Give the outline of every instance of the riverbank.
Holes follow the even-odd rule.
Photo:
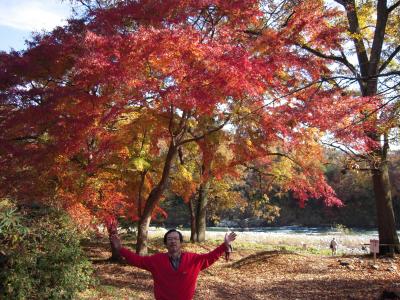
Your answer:
[[[377,233],[371,231],[359,232],[353,231],[347,232],[333,231],[303,230],[277,230],[263,231],[254,229],[245,231],[236,231],[238,235],[236,243],[250,250],[253,248],[260,250],[269,250],[273,247],[301,248],[311,248],[316,252],[320,252],[329,251],[329,245],[332,238],[334,237],[338,243],[338,254],[348,255],[349,254],[366,254],[369,250],[368,246],[370,239],[378,239]],[[221,228],[215,229],[211,228],[211,230],[206,231],[206,240],[211,241],[222,241],[228,229],[222,232]],[[160,227],[150,227],[149,234],[149,238],[161,238],[167,230]],[[179,230],[181,231],[185,241],[190,241],[190,230],[184,228]]]

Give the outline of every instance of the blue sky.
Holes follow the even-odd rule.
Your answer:
[[[30,38],[32,32],[45,30],[48,31],[52,30],[55,26],[65,24],[65,20],[71,15],[71,10],[69,0],[60,1],[62,0],[0,0],[0,51],[8,51],[12,48],[16,50],[20,50],[25,48],[25,40]]]

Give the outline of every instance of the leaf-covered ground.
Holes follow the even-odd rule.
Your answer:
[[[400,289],[400,257],[390,258],[379,258],[374,265],[373,260],[369,255],[361,256],[335,256],[312,254],[306,251],[264,250],[259,246],[254,249],[236,249],[229,262],[225,262],[222,258],[211,267],[200,274],[198,281],[195,298],[199,300],[216,299],[342,299],[378,299],[384,290]],[[87,244],[85,248],[95,267],[95,275],[98,281],[97,285],[79,295],[79,299],[153,299],[153,285],[150,273],[128,265],[113,263],[106,260],[110,255],[107,240]],[[212,250],[215,245],[199,245],[185,244],[185,250],[200,253]],[[161,243],[157,242],[150,248],[152,252],[163,251]],[[129,242],[127,246],[134,247]]]

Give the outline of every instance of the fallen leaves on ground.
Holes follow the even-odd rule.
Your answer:
[[[388,258],[378,258],[375,263],[369,255],[361,256],[334,257],[306,253],[296,253],[283,250],[261,251],[243,250],[237,249],[231,256],[231,260],[227,262],[221,258],[211,267],[201,273],[198,279],[195,300],[234,299],[247,299],[251,300],[266,299],[378,299],[382,292],[387,289],[400,288],[400,257]],[[143,300],[154,299],[152,278],[149,272],[125,264],[111,263],[107,259],[110,255],[107,242],[97,242],[86,247],[87,253],[94,262],[95,274],[99,282],[97,286],[79,295],[81,299],[137,299]],[[213,249],[214,246],[186,244],[185,251],[203,253]],[[161,245],[157,245],[152,251],[164,251]]]

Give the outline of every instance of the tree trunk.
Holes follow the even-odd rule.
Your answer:
[[[400,247],[399,240],[397,235],[395,218],[391,191],[391,187],[387,157],[389,148],[388,133],[383,133],[383,144],[376,150],[370,152],[368,156],[372,157],[372,161],[370,161],[372,172],[372,177],[377,217],[377,223],[378,227],[380,250],[379,248],[380,255],[393,255],[393,253],[400,253]],[[380,142],[381,138],[381,135],[374,132],[367,132],[366,134],[374,141]],[[376,95],[376,81],[374,86],[373,84],[369,85],[369,95]]]
[[[193,244],[194,243],[198,241],[197,235],[196,216],[196,204],[195,195],[192,195],[194,196],[190,198],[189,203],[190,221],[191,229],[191,233],[190,240]]]
[[[118,250],[115,248],[113,243],[111,243],[111,236],[114,235],[118,235],[118,223],[115,217],[109,217],[106,222],[106,226],[109,238],[111,251],[112,255],[109,259],[111,261],[118,261],[122,260],[122,258]]]
[[[388,6],[388,1],[382,0],[376,1],[376,22],[374,35],[372,41],[368,41],[371,47],[366,47],[365,43],[366,37],[362,37],[362,29],[360,25],[359,17],[355,0],[336,0],[336,2],[342,5],[345,9],[348,22],[348,30],[352,35],[352,39],[356,56],[358,61],[358,68],[346,62],[344,64],[352,74],[357,75],[354,77],[358,82],[361,94],[365,97],[384,97],[389,92],[382,93],[378,92],[378,77],[385,69],[385,64],[388,64],[394,56],[384,60],[382,56],[382,50],[388,48],[384,44],[389,15],[393,13],[393,8],[398,4],[391,4],[391,10]],[[397,235],[392,201],[390,180],[388,172],[387,159],[388,141],[385,135],[384,145],[377,150],[368,151],[366,157],[373,156],[373,162],[369,161],[372,168],[372,178],[374,190],[377,213],[377,217],[379,237],[381,244],[390,244],[380,246],[381,254],[386,254],[392,252],[400,252],[399,240]],[[380,128],[376,127],[377,128],[365,130],[365,134],[377,143],[381,143],[380,135]],[[371,120],[379,120],[380,112],[366,111],[365,118]],[[326,55],[313,51],[313,53],[322,58],[327,59]],[[332,55],[329,59],[333,59],[342,64],[343,63],[342,57],[335,59]]]
[[[152,214],[144,216],[143,214],[139,221],[138,226],[138,232],[136,249],[136,253],[140,255],[147,255],[148,251],[147,252],[148,230],[151,219],[151,215]]]
[[[400,253],[400,247],[396,229],[391,190],[387,159],[387,152],[389,148],[389,143],[387,137],[387,133],[384,134],[384,142],[380,149],[370,152],[368,156],[372,155],[373,159],[371,163],[373,185],[374,189],[378,228],[380,244],[380,254]],[[353,39],[358,59],[359,66],[362,78],[359,82],[360,86],[360,90],[363,96],[377,97],[379,69],[389,12],[387,6],[387,1],[378,1],[376,5],[377,15],[376,25],[369,58],[364,44],[363,39],[354,37]],[[361,32],[356,7],[354,0],[347,2],[346,9],[351,33],[356,34]],[[365,133],[373,140],[380,143],[380,136],[378,127],[376,129]],[[374,113],[368,118],[379,120],[378,113]]]
[[[389,175],[387,162],[386,160],[381,163],[379,168],[374,169],[372,172],[372,177],[375,196],[379,237],[380,248],[379,250],[381,255],[397,253],[400,253],[400,245],[396,230],[395,218],[394,214]]]
[[[144,187],[145,178],[147,171],[146,169],[145,171],[141,172],[141,179],[139,188],[138,199],[138,217],[141,218],[142,214],[143,201],[142,196],[143,187]]]
[[[208,200],[209,181],[206,182],[201,184],[199,190],[197,205],[196,218],[197,242],[204,242],[205,240],[206,224],[206,208]]]
[[[166,187],[167,182],[172,164],[173,159],[177,151],[177,149],[172,140],[169,146],[168,152],[166,157],[162,175],[160,180],[158,184],[154,187],[147,198],[143,212],[139,220],[138,225],[138,234],[136,248],[136,253],[140,255],[147,255],[147,246],[148,230],[153,212],[156,206],[159,202],[162,195]]]
[[[382,61],[382,50],[384,46],[385,33],[390,12],[387,6],[387,1],[376,1],[376,22],[375,31],[369,52],[364,43],[364,39],[360,37],[362,29],[361,29],[355,0],[345,1],[335,1],[343,5],[346,11],[349,26],[348,30],[353,36],[354,49],[357,56],[360,75],[357,79],[363,96],[376,96],[378,89],[378,78]],[[387,162],[387,153],[388,145],[386,139],[385,144],[378,150],[369,152],[367,156],[371,155],[380,162],[370,162],[372,169],[372,178],[374,190],[377,215],[378,228],[380,243],[385,244],[391,244],[392,246],[380,246],[381,253],[385,254],[391,251],[389,247],[392,247],[392,251],[399,252],[399,243],[396,231],[395,223],[388,171]],[[380,142],[378,128],[369,132],[365,133],[376,142]],[[374,118],[378,119],[378,113],[373,114],[368,118]],[[355,71],[350,68],[351,73]]]
[[[116,249],[111,241],[110,242],[111,252],[112,254],[110,258],[109,259],[109,260],[114,262],[121,261],[122,259],[121,254],[120,256],[119,250]],[[111,236],[111,235],[109,232],[109,240]]]

